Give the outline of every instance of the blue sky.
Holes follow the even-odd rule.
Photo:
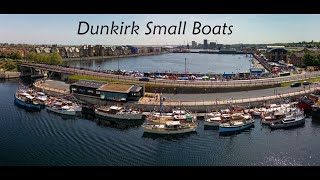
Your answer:
[[[142,45],[180,45],[190,43],[194,40],[202,43],[204,39],[225,44],[244,43],[268,43],[281,42],[314,41],[320,41],[320,15],[258,15],[254,14],[246,15],[231,14],[215,15],[198,15],[192,14],[184,15],[180,14],[170,15],[158,15],[154,14],[138,15],[117,14],[99,15],[24,15],[12,15],[0,14],[0,42],[17,43],[42,44],[66,44],[64,45],[91,44],[119,45],[123,44]],[[112,21],[120,25],[122,21],[127,25],[131,25],[133,20],[140,26],[139,35],[92,35],[88,33],[85,35],[77,35],[79,21],[85,21],[92,25],[111,25]],[[157,25],[178,25],[179,21],[187,21],[186,35],[144,35],[147,30],[146,25],[148,21],[152,21]],[[205,35],[201,34],[197,35],[192,34],[193,25],[194,21],[198,21],[205,25],[215,26],[224,24],[233,25],[233,33],[230,35]]]

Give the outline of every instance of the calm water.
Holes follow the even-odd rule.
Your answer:
[[[205,166],[228,165],[234,166],[243,165],[260,165],[264,166],[275,165],[283,166],[288,165],[320,165],[320,125],[308,117],[304,127],[288,130],[279,130],[271,131],[266,127],[261,127],[258,119],[254,128],[240,134],[229,136],[219,136],[218,130],[205,130],[201,121],[196,133],[187,135],[174,137],[144,136],[141,127],[130,127],[124,124],[120,125],[110,124],[106,121],[94,121],[81,118],[67,119],[43,110],[39,112],[29,112],[13,104],[13,96],[16,89],[19,85],[18,81],[0,81],[0,165],[105,165],[109,166],[126,165],[142,166],[146,165],[155,166],[159,165],[168,166],[176,165],[187,166]]]
[[[185,58],[187,59],[186,62],[187,72],[200,73],[235,73],[243,71],[248,71],[250,68],[250,60],[253,58],[246,57],[243,55],[232,55],[210,54],[184,53],[173,53],[169,54],[166,54],[151,56],[132,57],[126,58],[119,58],[119,68],[123,70],[132,71],[149,72],[153,72],[157,71],[162,72],[168,71],[173,72],[185,72]],[[65,63],[70,66],[89,68],[98,70],[100,65],[100,70],[114,70],[118,69],[118,58],[113,58],[115,59],[110,59],[87,61],[82,62],[78,61],[72,61]]]

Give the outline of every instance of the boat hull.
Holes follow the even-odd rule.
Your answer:
[[[219,121],[215,122],[204,121],[204,125],[206,126],[219,127],[220,123]]]
[[[73,116],[77,115],[76,114],[76,111],[67,111],[63,110],[55,109],[48,107],[47,106],[47,110],[52,112],[64,115]]]
[[[313,109],[311,115],[313,119],[315,119],[320,120],[320,109]]]
[[[31,104],[29,104],[22,101],[15,97],[15,100],[14,101],[16,104],[26,108],[37,110],[41,110],[41,105],[37,104],[39,105]]]
[[[306,103],[302,101],[301,100],[298,104],[298,106],[299,108],[305,110],[303,111],[308,111],[312,110],[312,105]]]
[[[170,130],[166,130],[154,128],[154,129],[143,127],[145,133],[156,134],[168,134],[166,135],[173,134],[181,134],[194,132],[196,131],[196,127],[183,129]]]
[[[112,114],[104,113],[99,111],[95,111],[95,113],[96,117],[104,119],[114,119],[131,120],[141,120],[143,117],[142,113],[136,114]]]
[[[302,125],[305,123],[305,117],[302,118],[296,121],[290,123],[280,124],[271,124],[269,125],[271,129],[281,129],[294,127]]]
[[[270,125],[272,123],[278,122],[282,120],[279,120],[267,121],[263,119],[261,120],[261,124],[266,125]]]
[[[235,127],[225,127],[219,126],[219,133],[230,132],[235,132],[244,130],[253,126],[254,126],[254,122],[254,121],[247,124],[241,125],[243,126]]]

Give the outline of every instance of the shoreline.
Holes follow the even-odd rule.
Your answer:
[[[0,79],[7,79],[20,78],[20,74],[22,73],[15,71],[8,71],[4,72],[0,72]]]
[[[67,58],[63,58],[63,59],[65,62],[70,61],[74,61],[91,60],[108,59],[119,58],[136,57],[145,56],[149,56],[165,54],[169,53],[171,52],[161,52],[159,53],[151,53],[135,54],[126,55],[114,56],[99,56],[87,57],[83,57]]]

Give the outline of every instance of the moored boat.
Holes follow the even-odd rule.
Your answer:
[[[105,106],[101,106],[103,107],[97,107],[95,110],[96,117],[110,119],[108,118],[114,119],[133,120],[140,120],[144,117],[142,117],[142,113],[140,111],[136,111],[129,109],[124,109],[123,107],[117,106],[109,106],[111,107]]]
[[[300,98],[299,97],[298,107],[303,110],[306,111],[311,111],[312,109],[312,105],[314,104],[313,100],[305,96]]]
[[[204,125],[206,126],[219,127],[221,120],[222,120],[220,116],[215,116],[217,117],[213,117],[206,119],[205,118]]]
[[[271,129],[275,129],[288,128],[297,126],[301,125],[305,123],[305,117],[304,112],[298,109],[297,110],[290,114],[285,117],[285,118],[278,122],[273,122],[269,125]]]
[[[60,106],[52,105],[54,106],[49,106],[48,105],[47,110],[60,114],[72,116],[75,116],[77,111],[71,106]]]
[[[142,125],[143,128],[145,133],[160,134],[178,134],[194,132],[196,131],[197,125],[196,123],[180,123],[180,121],[166,121],[165,124],[146,124]]]
[[[27,93],[23,92],[22,93],[18,91],[19,92],[16,92],[14,101],[15,103],[26,108],[28,108],[36,110],[41,110],[41,108],[40,104],[37,103],[33,101],[34,97]]]
[[[254,124],[255,120],[253,119],[248,119],[250,120],[236,121],[230,121],[225,123],[221,123],[219,127],[219,133],[230,132],[235,132],[239,131],[244,130],[253,126],[254,126]]]

